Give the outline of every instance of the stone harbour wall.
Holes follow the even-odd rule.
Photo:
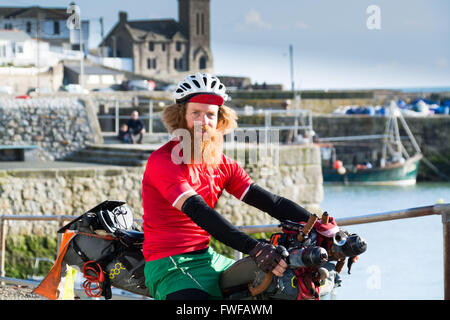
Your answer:
[[[78,216],[105,200],[125,200],[133,211],[136,219],[141,219],[143,214],[141,201],[142,179],[145,167],[124,167],[94,166],[86,168],[58,169],[20,169],[0,171],[0,214],[43,215],[71,215]],[[286,197],[313,211],[320,211],[320,203],[323,198],[323,191],[319,149],[314,146],[282,146],[267,155],[257,157],[257,163],[247,161],[249,153],[242,153],[242,158],[236,151],[236,158],[255,182],[273,192]],[[255,225],[277,223],[270,216],[238,200],[224,191],[216,209],[235,225]],[[8,223],[8,235],[33,234],[51,234],[56,232],[57,223],[13,221]],[[230,152],[225,152],[230,156]]]
[[[37,158],[43,160],[50,160],[61,159],[73,152],[82,149],[88,143],[101,143],[102,139],[99,126],[90,100],[85,100],[73,98],[39,98],[26,100],[20,99],[10,99],[2,98],[0,102],[0,145],[38,145]]]
[[[94,166],[85,168],[61,169],[21,170],[22,169],[0,171],[0,214],[29,215],[37,216],[46,215],[71,215],[78,216],[105,200],[124,200],[131,206],[137,219],[142,216],[141,201],[141,187],[143,168],[109,167]],[[9,235],[16,234],[49,234],[55,232],[57,224],[50,222],[31,222],[14,221],[9,223]]]

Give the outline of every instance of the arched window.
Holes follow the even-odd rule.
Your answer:
[[[205,69],[207,66],[207,58],[205,56],[201,56],[199,60],[199,69]]]

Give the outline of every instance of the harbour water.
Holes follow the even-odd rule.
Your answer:
[[[422,217],[348,226],[342,228],[357,233],[367,240],[368,249],[352,267],[351,274],[347,274],[347,266],[341,271],[342,286],[336,289],[331,297],[338,300],[357,299],[365,300],[392,299],[408,300],[413,299],[443,299],[444,295],[443,274],[443,232],[441,216],[435,215]],[[450,203],[450,183],[419,183],[413,186],[400,187],[388,186],[350,186],[324,185],[324,199],[320,206],[334,217],[340,218],[392,211],[409,208],[433,205],[439,202]]]

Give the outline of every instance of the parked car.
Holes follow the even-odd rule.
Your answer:
[[[143,80],[128,80],[123,83],[123,88],[128,91],[153,91],[155,87],[155,83],[153,81]]]
[[[167,84],[169,85],[165,85],[160,88],[160,90],[164,91],[168,91],[172,92],[176,90],[177,86],[176,84]]]
[[[111,87],[103,87],[99,88],[96,88],[91,91],[100,92],[113,92],[117,90],[115,90]]]
[[[30,99],[30,96],[27,94],[18,96],[14,97],[17,99]]]
[[[53,93],[53,90],[47,87],[42,87],[38,88],[30,88],[27,92],[26,94],[28,95],[41,94],[46,94]]]
[[[89,90],[81,87],[81,85],[77,84],[69,84],[61,87],[61,91],[65,91],[70,93],[83,94],[88,94],[89,92]]]

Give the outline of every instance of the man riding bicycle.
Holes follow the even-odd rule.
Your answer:
[[[310,213],[299,205],[283,197],[273,194],[257,185],[237,162],[222,153],[223,136],[231,130],[237,127],[235,111],[223,104],[227,99],[226,88],[217,77],[198,73],[188,76],[179,83],[174,93],[175,103],[164,110],[162,119],[169,132],[175,137],[150,155],[143,178],[142,193],[144,216],[143,228],[145,235],[143,246],[143,253],[146,261],[145,274],[147,288],[155,299],[220,299],[219,274],[235,262],[215,252],[208,246],[211,236],[228,246],[250,256],[263,271],[272,273],[277,276],[282,276],[287,267],[280,250],[272,244],[261,242],[242,232],[214,210],[219,198],[224,190],[240,200],[265,212],[278,220],[307,221]]]

